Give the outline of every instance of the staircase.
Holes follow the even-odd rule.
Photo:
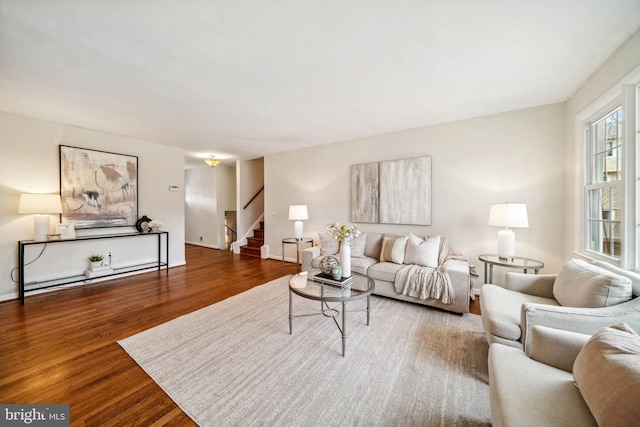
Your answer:
[[[240,254],[254,257],[261,258],[261,248],[264,244],[264,222],[261,220],[259,229],[253,229],[253,237],[247,237],[247,245],[240,246]]]

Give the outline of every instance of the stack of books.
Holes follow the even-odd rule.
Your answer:
[[[342,279],[334,279],[330,274],[320,273],[314,276],[314,281],[325,284],[338,287],[342,289],[349,287],[353,282],[353,276],[345,277],[340,278]]]

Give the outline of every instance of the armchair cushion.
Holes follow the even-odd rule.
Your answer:
[[[531,335],[531,344],[528,356],[532,359],[545,364],[568,372],[572,372],[575,361],[578,355],[591,336],[584,334],[536,325],[532,328]]]
[[[615,305],[628,301],[632,298],[632,290],[630,278],[617,275],[611,272],[579,259],[573,259],[564,264],[557,276],[553,288],[553,296],[562,306],[577,307],[603,307]]]
[[[510,340],[519,341],[522,333],[521,328],[521,308],[524,303],[537,303],[557,306],[559,304],[555,300],[510,290],[491,284],[484,284],[481,289],[481,295],[480,299],[482,318],[484,330],[490,334],[499,337]]]
[[[640,417],[640,406],[637,401],[640,394],[640,337],[630,328],[623,323],[603,328],[592,337],[577,356],[573,369],[575,380],[583,397],[599,426],[619,426],[636,425]]]

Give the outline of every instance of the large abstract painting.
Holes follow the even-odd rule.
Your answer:
[[[378,163],[367,163],[352,166],[352,180],[351,184],[352,200],[352,221],[356,223],[378,223],[379,197],[379,172]]]
[[[60,184],[63,209],[62,222],[72,224],[77,228],[91,228],[129,226],[134,226],[138,218],[138,157],[87,149],[60,145]]]
[[[367,223],[406,224],[417,225],[431,225],[431,156],[387,161],[355,165],[352,166],[352,222]]]

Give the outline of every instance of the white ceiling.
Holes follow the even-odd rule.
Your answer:
[[[203,164],[201,159],[211,154],[227,159],[250,159],[272,153],[562,101],[566,100],[612,53],[640,27],[640,0],[227,0],[0,0],[0,110],[177,146],[187,150],[187,166]]]

